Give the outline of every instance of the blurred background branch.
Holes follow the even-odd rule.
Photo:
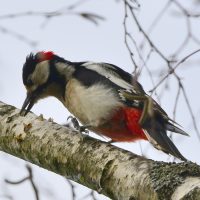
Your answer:
[[[200,136],[199,129],[200,110],[198,93],[199,87],[199,53],[200,43],[199,30],[200,0],[191,1],[169,0],[162,1],[124,0],[99,1],[79,0],[75,1],[50,3],[46,1],[42,3],[38,1],[33,4],[19,1],[12,2],[6,7],[6,2],[2,4],[0,18],[0,40],[1,44],[0,53],[0,93],[2,100],[20,106],[23,99],[21,77],[21,68],[26,55],[31,51],[47,49],[55,50],[60,54],[75,60],[83,59],[107,61],[123,67],[134,75],[155,98],[163,105],[172,116],[190,132],[191,138],[188,142],[175,138],[188,158],[200,162],[196,153],[199,149]],[[41,199],[83,199],[106,199],[101,196],[80,187],[75,183],[71,182],[58,184],[54,183],[56,176],[52,184],[48,184],[43,177],[50,177],[39,170],[35,170],[34,179],[38,186],[38,193]],[[16,189],[5,183],[3,179],[13,180],[21,172],[23,178],[24,162],[15,160],[13,165],[11,157],[1,154],[1,163],[8,163],[5,168],[10,172],[16,167],[17,173],[0,174],[0,180],[2,191],[0,199],[17,199]],[[122,147],[149,157],[154,157],[163,160],[171,158],[160,158],[160,154],[156,154],[151,147],[142,142],[138,144],[126,144]],[[48,104],[43,104],[35,111],[53,117],[61,124],[66,117],[64,113],[53,113],[62,108],[52,103],[47,109],[49,111],[42,110]],[[69,192],[67,198],[63,195],[57,196],[63,192],[55,185],[64,185],[63,188],[68,188]],[[30,187],[30,194],[34,192],[34,188]],[[23,163],[18,166],[14,163]],[[55,107],[54,112],[50,109]]]

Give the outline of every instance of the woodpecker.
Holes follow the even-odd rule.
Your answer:
[[[167,135],[167,130],[184,135],[189,135],[179,128],[177,123],[170,119],[166,113],[153,98],[146,94],[140,83],[135,80],[131,74],[112,64],[91,62],[73,62],[66,60],[50,51],[46,52],[42,51],[35,54],[28,55],[23,66],[22,78],[27,91],[27,96],[23,104],[21,111],[21,115],[26,115],[37,101],[48,96],[55,96],[84,126],[98,135],[105,136],[115,142],[132,142],[141,139],[149,141],[154,147],[183,161],[187,160],[179,151]]]

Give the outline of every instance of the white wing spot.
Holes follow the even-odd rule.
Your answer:
[[[133,85],[127,82],[123,79],[115,72],[110,70],[106,70],[105,68],[101,66],[101,64],[89,62],[86,63],[82,65],[85,67],[86,67],[86,68],[96,72],[103,76],[107,78],[114,83],[119,86],[123,88],[133,92],[136,93],[136,92],[133,87]],[[110,67],[109,67],[110,69],[112,68]]]

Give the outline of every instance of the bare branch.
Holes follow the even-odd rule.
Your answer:
[[[29,180],[33,189],[33,191],[35,195],[36,200],[39,200],[39,193],[37,188],[33,180],[33,177],[32,170],[31,166],[27,164],[26,167],[29,174],[28,175],[28,176],[18,181],[11,181],[7,179],[5,179],[5,182],[9,184],[16,185],[20,184],[28,180]]]
[[[13,197],[11,195],[3,194],[5,195],[0,195],[0,198],[11,200],[13,200]]]
[[[167,74],[154,86],[155,87],[148,92],[152,92],[151,93],[157,89],[159,85],[162,85],[160,84],[164,82],[162,81],[165,81],[170,75],[174,73],[177,68],[188,59],[195,54],[199,52],[200,52],[200,49],[198,49],[186,56],[178,62],[175,66],[171,68]]]
[[[164,6],[159,13],[155,18],[153,22],[151,24],[147,32],[147,36],[148,34],[149,36],[154,29],[163,16],[166,12],[170,6],[171,4],[171,0],[169,0]],[[141,42],[140,47],[140,48],[144,48],[144,45],[146,40],[145,39]]]
[[[37,42],[28,38],[25,36],[9,29],[2,26],[0,26],[0,32],[4,34],[7,34],[23,42],[24,42],[29,45],[35,48],[37,46]]]
[[[193,125],[197,134],[198,139],[200,140],[200,132],[197,126],[194,114],[191,107],[188,97],[186,93],[185,89],[181,83],[181,86],[180,86],[184,96],[185,100],[191,116],[192,118]]]
[[[7,19],[11,18],[10,19],[22,17],[26,17],[35,16],[44,17],[45,19],[49,19],[51,18],[69,15],[79,16],[83,18],[91,21],[96,24],[101,20],[105,20],[105,18],[100,15],[92,13],[86,12],[78,12],[67,9],[65,10],[59,10],[48,12],[38,12],[30,11],[19,13],[9,14],[0,16],[0,20]]]
[[[182,187],[181,191],[186,191],[181,193],[182,196],[191,195],[198,189],[198,197],[193,200],[199,199],[200,191],[200,167],[195,164],[190,162],[178,163],[166,163],[149,160],[113,146],[107,143],[99,141],[88,136],[83,136],[79,133],[67,128],[40,118],[31,113],[25,117],[19,116],[19,110],[0,102],[0,148],[1,150],[29,161],[42,167],[64,176],[101,193],[109,197],[114,200],[121,199],[125,200],[136,199],[140,200],[147,199],[155,200],[167,198],[168,199],[175,195],[180,195],[179,188]],[[189,190],[184,190],[186,181],[188,186],[197,185]],[[27,123],[33,125],[27,130],[23,128]],[[30,169],[28,167],[29,172],[29,176],[32,177]]]
[[[132,52],[127,39],[127,36],[130,35],[128,32],[126,23],[128,15],[127,12],[127,5],[125,0],[124,3],[124,12],[125,12],[123,24],[124,28],[124,41],[127,48],[132,62],[134,66],[134,72],[132,73],[135,73],[137,69],[137,65],[134,60],[134,56],[133,52]]]
[[[83,12],[79,13],[80,16],[92,22],[96,25],[98,25],[98,20],[105,20],[105,18],[99,15],[92,13],[88,13]]]
[[[76,199],[75,186],[74,185],[70,180],[66,179],[66,180],[69,185],[71,189],[71,194],[72,200],[75,200]]]
[[[131,13],[134,20],[138,27],[140,32],[142,33],[148,42],[149,44],[161,57],[162,58],[168,63],[170,62],[165,56],[157,47],[152,41],[142,27],[137,18],[132,7],[131,6],[126,0],[124,0],[125,3],[128,7]]]

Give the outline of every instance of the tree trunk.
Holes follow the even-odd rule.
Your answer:
[[[200,167],[192,162],[175,163],[169,163],[153,161],[134,154],[106,143],[81,134],[70,129],[49,121],[30,113],[25,117],[19,116],[19,110],[12,106],[0,102],[0,150],[25,160],[77,182],[101,193],[115,200],[170,200],[187,199],[200,200]]]

